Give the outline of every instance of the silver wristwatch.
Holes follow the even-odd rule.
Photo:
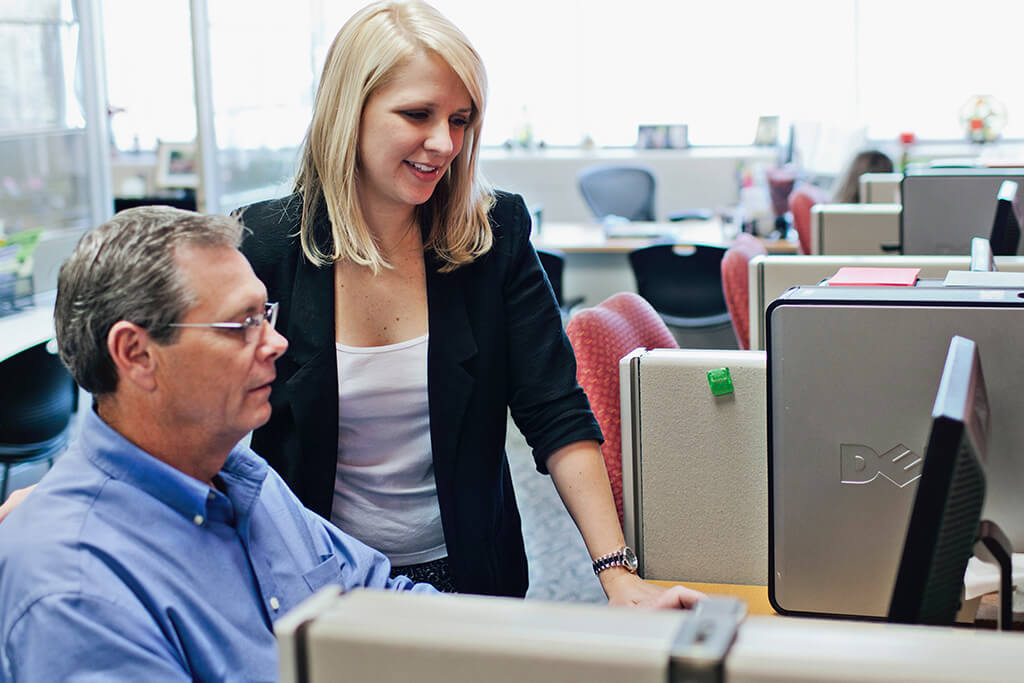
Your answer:
[[[599,575],[603,571],[611,567],[621,566],[631,573],[636,573],[638,566],[638,560],[634,551],[628,546],[623,546],[622,548],[611,553],[605,554],[593,560],[593,568],[595,575]]]

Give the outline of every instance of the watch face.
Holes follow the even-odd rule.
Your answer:
[[[622,552],[624,565],[629,571],[636,572],[638,565],[638,559],[634,552],[630,547],[626,546]]]

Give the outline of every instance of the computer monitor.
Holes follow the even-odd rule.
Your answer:
[[[965,571],[976,540],[985,497],[985,478],[982,465],[985,459],[990,414],[977,345],[964,337],[954,336],[950,344],[932,414],[932,425],[888,615],[888,621],[913,624],[952,625],[959,609]]]
[[[193,211],[197,211],[197,200],[195,194],[190,192],[186,192],[178,196],[157,196],[135,197],[114,197],[114,214],[129,208],[158,205]]]
[[[1001,183],[997,196],[997,208],[989,240],[994,255],[1001,256],[1012,256],[1017,254],[1021,231],[1021,210],[1017,200],[1018,183],[1008,180]]]
[[[968,252],[971,237],[986,236],[991,226],[992,216],[992,197],[998,193],[1003,182],[1007,180],[1018,182],[1018,192],[1024,179],[1024,169],[992,168],[910,168],[904,175],[900,190],[902,201],[901,226],[901,253],[908,255],[964,254]]]

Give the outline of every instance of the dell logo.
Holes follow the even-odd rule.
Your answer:
[[[840,444],[840,454],[841,484],[866,484],[872,482],[880,475],[902,489],[921,476],[922,458],[902,444],[898,444],[879,456],[872,448],[859,444]]]

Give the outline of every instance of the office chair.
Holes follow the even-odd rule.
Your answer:
[[[793,219],[793,225],[797,232],[800,246],[801,254],[811,254],[811,209],[815,204],[824,202],[826,198],[825,192],[816,186],[809,184],[799,184],[789,196],[789,204]]]
[[[575,297],[567,302],[563,296],[563,277],[565,265],[565,259],[563,254],[556,250],[546,250],[538,249],[537,254],[554,292],[563,320],[567,320],[570,310],[584,301],[584,297]]]
[[[77,388],[69,373],[61,363],[59,357],[49,352],[45,343],[30,348],[0,362],[0,438],[0,463],[5,467],[0,487],[0,502],[6,498],[10,468],[15,465],[47,459],[52,467],[54,458],[64,450],[68,442],[70,420],[77,403]]]
[[[672,328],[680,345],[685,348],[733,348],[731,322],[722,287],[721,262],[725,252],[725,247],[701,245],[679,248],[668,243],[635,250],[628,255],[637,284],[637,292],[651,304],[666,324]],[[685,249],[691,253],[681,253]]]
[[[767,250],[762,242],[752,235],[740,233],[723,256],[721,264],[722,286],[726,303],[740,349],[745,350],[750,349],[750,317],[748,262],[756,256],[766,254]]]
[[[656,182],[653,173],[647,168],[636,166],[622,166],[598,165],[584,168],[578,173],[578,185],[583,198],[597,219],[602,219],[610,215],[622,216],[632,221],[655,221],[654,199]]]
[[[621,525],[623,520],[622,459],[619,376],[619,359],[638,347],[653,348],[678,348],[676,341],[657,313],[646,300],[634,293],[617,293],[594,307],[581,309],[569,320],[566,331],[575,353],[577,362],[577,379],[587,396],[604,435],[605,441],[601,448]]]

